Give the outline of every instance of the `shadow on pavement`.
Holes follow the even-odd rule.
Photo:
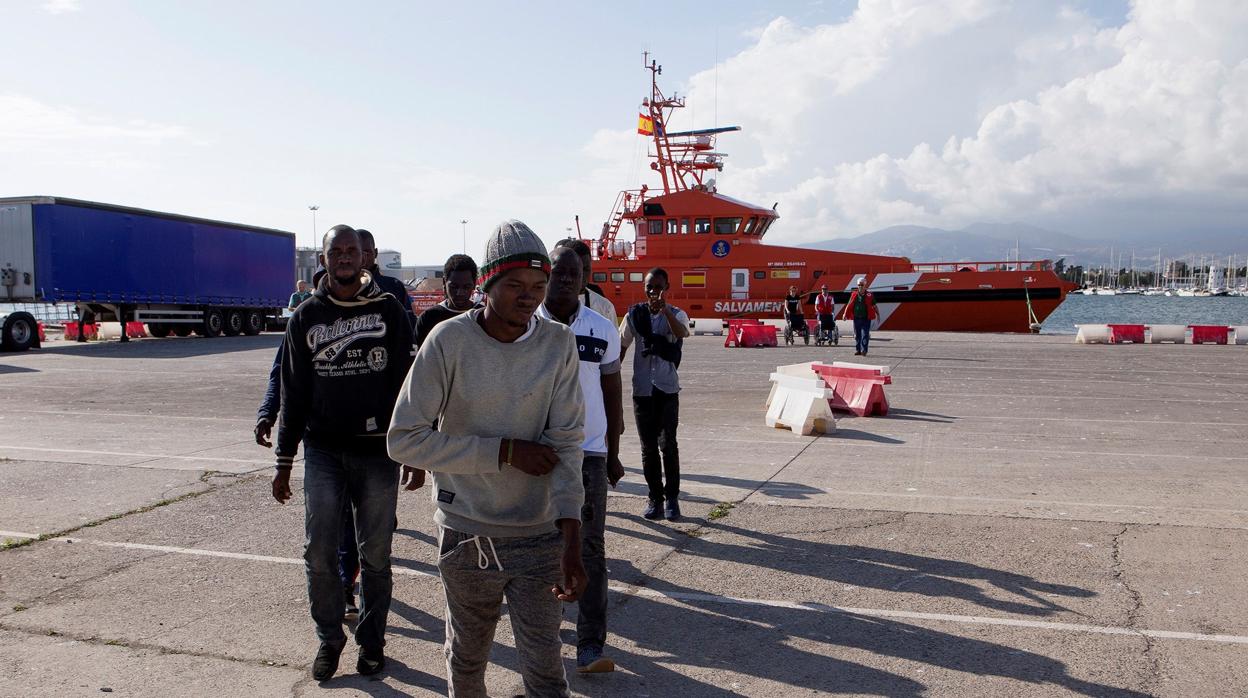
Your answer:
[[[33,373],[40,372],[39,369],[0,364],[0,375],[23,373]]]
[[[1095,592],[1076,587],[1042,582],[1024,575],[963,562],[854,545],[837,544],[754,531],[715,521],[705,521],[703,530],[708,534],[727,533],[753,540],[749,545],[722,542],[702,536],[691,536],[670,526],[640,519],[633,519],[652,531],[647,533],[616,526],[607,526],[614,533],[679,547],[682,554],[811,577],[822,581],[888,591],[904,591],[926,596],[957,598],[1000,612],[1037,616],[1048,616],[1067,609],[1042,595],[1091,598]],[[1016,597],[1012,600],[993,598],[977,586],[961,580],[979,580]],[[826,533],[812,532],[811,537],[826,537]],[[609,516],[624,516],[613,511]]]
[[[949,634],[918,625],[842,612],[732,605],[682,598],[679,604],[629,594],[612,607],[611,631],[643,648],[660,653],[658,657],[629,653],[613,647],[609,651],[620,667],[643,676],[648,687],[662,691],[654,695],[678,695],[683,698],[741,695],[740,688],[678,673],[669,666],[675,664],[704,668],[707,672],[730,671],[794,687],[824,692],[916,697],[928,695],[928,687],[915,678],[827,656],[831,648],[840,647],[978,676],[996,676],[1091,696],[1142,698],[1147,694],[1070,677],[1063,662],[1036,653],[986,641]],[[647,587],[664,594],[697,594],[694,590],[654,579]],[[575,687],[591,695],[610,695],[611,686],[578,681]]]
[[[108,359],[178,359],[255,350],[267,348],[274,351],[283,340],[283,334],[269,333],[256,336],[219,337],[215,338],[189,337],[184,338],[170,337],[161,339],[153,338],[132,341],[125,343],[114,340],[61,344],[32,351],[40,355],[53,354]]]

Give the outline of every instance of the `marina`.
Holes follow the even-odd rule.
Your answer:
[[[681,435],[687,499],[683,523],[648,522],[639,517],[644,491],[631,424],[622,442],[627,477],[610,493],[606,543],[611,584],[611,636],[618,668],[612,676],[570,676],[574,696],[789,696],[803,694],[1180,696],[1241,694],[1248,690],[1248,597],[1241,582],[1248,569],[1247,379],[1243,346],[1084,346],[1060,336],[877,332],[870,359],[891,369],[888,417],[838,418],[835,434],[805,437],[763,425],[769,373],[782,363],[848,359],[848,347],[724,348],[720,337],[692,337],[685,343]],[[23,405],[0,415],[0,536],[8,548],[0,553],[0,695],[158,695],[211,692],[222,684],[252,696],[304,695],[316,687],[307,674],[301,495],[283,507],[269,497],[270,454],[251,439],[251,428],[278,335],[217,341],[171,338],[77,345],[54,340],[34,351],[0,357],[0,386]],[[430,493],[401,493],[389,645],[392,668],[376,680],[345,674],[332,684],[342,695],[443,695],[442,596],[436,573]],[[518,693],[517,655],[506,622],[500,625],[488,681],[493,696]],[[565,613],[565,641],[575,624]]]

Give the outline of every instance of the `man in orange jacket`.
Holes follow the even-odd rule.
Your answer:
[[[852,317],[854,327],[856,355],[867,356],[871,325],[878,316],[878,311],[874,297],[867,289],[867,282],[865,277],[859,277],[857,288],[852,293],[842,313],[842,317]]]

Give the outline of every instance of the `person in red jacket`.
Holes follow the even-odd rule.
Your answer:
[[[815,298],[814,303],[819,326],[820,340],[838,343],[835,322],[835,301],[825,284],[821,286],[821,291]]]
[[[868,347],[872,322],[878,317],[878,311],[874,297],[867,289],[867,282],[865,277],[859,277],[857,288],[852,293],[842,312],[842,317],[852,317],[854,327],[856,355],[866,356],[868,352]]]

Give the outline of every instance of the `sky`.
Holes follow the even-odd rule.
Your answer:
[[[717,144],[730,157],[717,178],[720,192],[779,210],[768,241],[786,245],[851,236],[902,223],[954,228],[977,222],[1024,222],[1075,235],[1113,239],[1143,232],[1233,232],[1248,220],[1248,4],[1239,0],[896,0],[749,2],[608,3],[240,1],[6,0],[6,37],[0,89],[0,197],[39,194],[91,199],[295,231],[302,245],[337,222],[371,229],[382,247],[401,250],[406,264],[437,264],[465,246],[476,257],[497,222],[518,217],[551,244],[579,222],[587,235],[599,229],[620,189],[656,184],[646,165],[647,141],[635,133],[638,105],[650,87],[641,56],[647,50],[664,66],[661,87],[686,96],[688,106],[672,127],[742,126]]]

